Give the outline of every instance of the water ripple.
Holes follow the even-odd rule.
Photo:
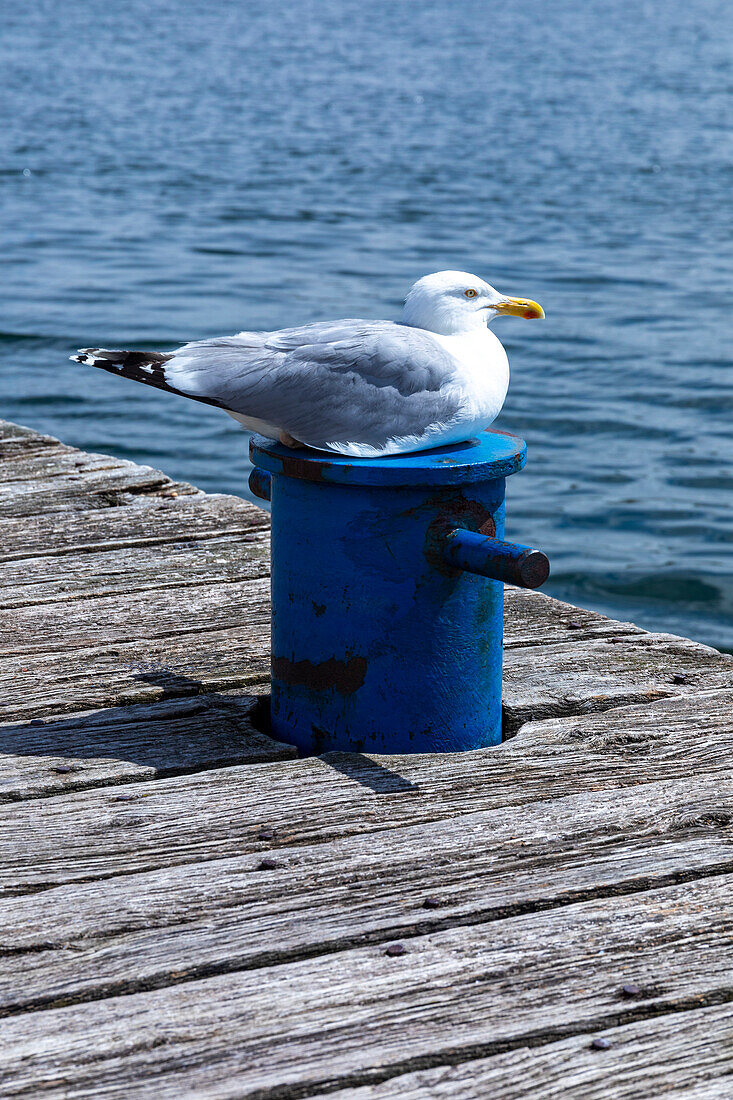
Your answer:
[[[475,270],[506,291],[542,300],[548,316],[544,325],[496,324],[512,358],[512,385],[500,426],[527,436],[528,469],[509,483],[508,524],[513,537],[544,547],[554,561],[549,591],[608,612],[733,648],[733,489],[731,331],[730,179],[733,163],[721,129],[733,96],[728,70],[733,25],[723,0],[670,0],[665,6],[566,0],[554,4],[492,5],[489,21],[480,5],[347,0],[263,5],[162,0],[155,4],[5,0],[0,51],[5,96],[1,180],[4,260],[0,344],[1,412],[87,448],[154,463],[209,490],[245,493],[248,465],[246,437],[216,411],[76,368],[65,359],[75,347],[93,344],[165,347],[186,339],[330,316],[394,316],[412,279],[445,266]]]

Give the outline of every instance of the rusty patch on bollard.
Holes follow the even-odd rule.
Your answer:
[[[450,494],[445,493],[430,497],[418,508],[408,510],[406,514],[417,514],[426,509],[431,510],[436,506],[440,509],[427,527],[424,546],[425,556],[430,565],[438,570],[441,574],[454,577],[459,572],[456,568],[446,563],[444,555],[445,536],[456,527],[464,527],[489,537],[496,537],[496,523],[494,517],[484,504],[465,496],[462,492],[458,491]]]
[[[320,460],[309,457],[300,457],[295,453],[281,458],[283,474],[303,480],[320,483],[328,480],[328,474],[334,464],[326,459]],[[352,464],[339,464],[339,471],[345,471],[347,475]],[[313,452],[304,447],[310,456]]]
[[[367,660],[363,657],[352,657],[346,660],[338,660],[334,657],[318,663],[307,660],[292,661],[287,658],[272,656],[272,669],[273,677],[292,686],[303,686],[311,690],[320,691],[332,688],[344,695],[353,694],[363,685],[367,670]]]

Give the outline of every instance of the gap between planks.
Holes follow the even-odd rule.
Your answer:
[[[733,691],[720,691],[570,718],[532,723],[505,745],[468,754],[375,757],[336,753],[279,763],[258,764],[201,772],[186,777],[142,782],[127,788],[133,797],[119,805],[104,788],[9,804],[0,818],[0,889],[22,892],[73,881],[233,854],[271,850],[443,819],[468,812],[518,806],[587,791],[609,790],[704,774],[727,777],[733,737],[730,720]],[[274,831],[267,842],[258,836],[263,825]],[[191,848],[190,835],[198,836],[196,849]],[[34,851],[34,862],[28,863],[27,851]]]
[[[32,1080],[37,1096],[66,1096],[57,1087],[101,1097],[118,1095],[121,1082],[137,1096],[167,1097],[217,1082],[223,1087],[209,1094],[278,1100],[386,1078],[438,1065],[475,1059],[521,1047],[728,1002],[733,998],[733,960],[720,951],[733,929],[727,904],[733,876],[612,899],[586,902],[553,911],[512,918],[495,925],[456,928],[415,938],[402,958],[389,958],[381,948],[360,947],[322,958],[201,980],[177,986],[6,1019],[1,1026],[0,1070],[7,1087],[21,1092]],[[636,980],[641,990],[630,1000],[623,995],[622,985]]]
[[[70,554],[83,554],[150,546],[162,546],[172,542],[194,542],[212,537],[226,536],[243,541],[252,533],[270,529],[266,513],[240,499],[201,492],[178,498],[135,497],[127,504],[85,511],[43,513],[17,520],[0,517],[0,561],[21,562],[35,557],[64,558]],[[154,524],[156,531],[152,534],[150,529]]]
[[[39,722],[0,726],[0,802],[43,798],[70,791],[118,785],[236,765],[296,758],[296,747],[274,741],[252,723],[257,698],[250,695],[211,693],[149,703],[80,713],[48,723]]]
[[[630,731],[627,725],[622,726],[618,721],[615,725],[615,729],[609,729],[608,725],[606,725],[605,729],[596,727],[595,730],[585,728],[581,726],[580,728],[576,727],[573,731],[566,729],[565,733],[560,735],[558,742],[558,746],[563,736],[567,735],[565,740],[563,743],[563,755],[565,758],[562,763],[566,763],[573,758],[573,736],[575,736],[575,740],[586,746],[587,748],[591,749],[594,744],[604,746],[604,750],[608,750],[610,748],[613,753],[614,746],[617,746],[621,743],[619,739],[627,738],[625,744],[627,748],[633,742],[627,739],[633,738],[633,729]],[[723,874],[728,864],[724,861],[717,864],[711,863],[708,858],[708,862],[704,868],[699,867],[695,870],[692,871],[693,875],[698,875],[703,878],[710,879],[711,876],[710,871],[715,875]],[[277,1095],[287,1096],[292,1096],[296,1095],[291,1086],[286,1084],[282,1086],[277,1086],[275,1090],[266,1087],[265,1092],[261,1095],[267,1095],[274,1098]],[[642,649],[649,644],[645,639],[630,639],[624,639],[624,643],[629,643],[633,645],[637,648]],[[361,766],[361,774],[368,776],[371,766],[373,778],[374,764],[372,764],[367,759]],[[673,874],[684,876],[684,879],[679,880],[689,881],[690,868],[689,865],[687,867],[672,873]],[[141,492],[146,493],[150,490],[146,488],[139,488],[136,484],[128,489],[128,493],[134,498],[134,494]],[[60,498],[57,494],[51,498],[63,507],[61,514],[63,514],[63,508],[67,502],[67,498],[62,495]],[[699,1001],[694,1004],[693,1004],[684,1001],[675,1003],[677,1008],[696,1007],[701,1002]],[[624,626],[629,626],[629,624],[617,624],[617,629],[614,630],[614,624],[609,624],[610,630],[618,634],[625,632],[621,628]],[[450,925],[443,931],[454,931],[458,924],[461,918],[459,916],[458,920],[451,920]],[[589,705],[589,700],[578,699],[576,702],[572,702],[571,705],[581,707]],[[311,1095],[310,1086],[295,1085],[296,1090],[305,1087],[309,1090],[306,1092],[298,1092],[297,1095]],[[596,888],[596,895],[594,895],[594,901],[600,900],[600,895],[598,891],[602,891],[609,888],[601,886],[601,887]],[[547,911],[546,907],[541,910],[541,907],[538,903],[531,911],[533,914],[541,911],[545,912]],[[575,636],[576,640],[579,641],[583,640],[584,636],[584,631],[582,628]],[[555,700],[551,700],[544,705],[550,708],[550,713],[553,713],[552,708],[556,706]],[[461,927],[467,926],[468,923],[474,924],[475,922],[470,918],[466,918],[460,926]],[[688,759],[687,762],[690,772],[693,770],[695,765],[693,759]],[[609,703],[610,706],[618,706],[619,704],[618,699],[612,699]],[[394,828],[398,826],[395,822],[389,825],[383,824],[383,828]],[[560,665],[564,664],[562,660],[570,655],[568,654],[557,655],[560,656]],[[644,743],[649,737],[648,729],[646,733],[640,740]],[[537,1041],[545,1042],[546,1034],[542,1033]],[[654,709],[654,705],[649,701],[644,709]],[[526,642],[527,648],[534,644],[532,637]],[[359,773],[359,765],[355,770],[352,768],[351,774],[354,775]],[[179,1088],[181,1081],[179,1076],[174,1087]],[[716,684],[715,676],[708,682],[712,685]],[[714,817],[715,807],[713,806],[708,808]],[[646,892],[648,888],[648,883],[646,885],[639,887]],[[567,608],[571,614],[576,613],[576,609]],[[632,759],[627,759],[626,763],[629,767],[632,763]],[[367,1072],[373,1077],[375,1070],[371,1069]],[[577,897],[569,903],[573,905],[578,901]],[[612,782],[618,781],[618,775],[610,780]],[[641,690],[641,694],[649,695],[648,688],[645,692]],[[155,1090],[153,1094],[156,1095],[162,1095],[164,1094]],[[390,1066],[389,1069],[390,1074],[394,1071],[394,1066]],[[184,1084],[188,1086],[189,1077],[186,1077]],[[627,632],[632,633],[636,631],[636,628],[632,628]],[[287,851],[285,849],[280,848],[276,849],[281,852]],[[175,1092],[169,1095],[180,1095],[180,1092]],[[725,681],[719,679],[716,683],[720,684]],[[338,767],[340,764],[333,760],[334,765]],[[618,897],[618,888],[613,896]],[[657,687],[653,686],[652,691],[660,689]],[[247,1095],[254,1095],[256,1094],[248,1091]],[[438,920],[443,919],[449,920],[447,916],[444,918],[437,918]],[[502,917],[500,920],[511,919],[507,917]],[[530,1037],[529,1042],[534,1042],[534,1038]],[[657,765],[658,767],[661,761],[657,758]],[[644,759],[644,766],[645,768],[648,762]],[[635,1010],[640,1012],[641,1005]],[[217,1091],[216,1090],[216,1095],[224,1095]],[[529,716],[534,717],[535,713],[530,713]],[[707,996],[715,996],[715,990],[713,993]],[[94,489],[98,491],[98,486],[93,486]],[[571,674],[574,674],[574,669],[570,669]],[[106,1087],[103,1086],[105,1094],[107,1093]],[[695,686],[706,686],[702,683]],[[343,767],[344,761],[342,759],[340,762]],[[567,908],[568,903],[564,902],[565,908]],[[698,701],[704,697],[698,696]],[[660,871],[660,868],[657,868],[657,875]],[[659,885],[658,879],[654,885]],[[226,1058],[226,1052],[221,1056]],[[611,639],[611,643],[612,645],[615,639]],[[625,886],[629,887],[629,882],[627,882]],[[527,1043],[526,1039],[523,1039],[522,1042]],[[164,484],[173,484],[166,481]],[[93,835],[94,831],[92,827],[91,834]],[[628,703],[628,698],[623,701]],[[375,822],[372,822],[372,827],[374,827]],[[60,513],[54,513],[57,517]],[[722,995],[720,991],[718,991],[718,995]],[[357,1080],[353,1076],[351,1080]],[[704,698],[708,699],[711,697],[707,696]],[[465,1054],[465,1047],[462,1049]],[[237,1095],[243,1094],[240,1091]],[[565,660],[565,665],[567,665],[567,660]],[[418,932],[418,937],[422,934]],[[301,854],[304,852],[301,848]],[[650,1009],[651,1012],[656,1010]],[[603,895],[607,897],[611,895]],[[75,479],[72,474],[72,479]],[[578,614],[581,614],[578,609]],[[592,624],[590,629],[593,629]],[[377,769],[380,767],[377,764]],[[46,900],[49,900],[48,895]],[[102,1096],[102,1093],[97,1094]],[[93,513],[86,513],[90,515]],[[572,664],[572,657],[571,659],[571,666]],[[703,757],[705,754],[703,750]],[[535,606],[539,606],[536,603]],[[614,712],[618,714],[620,712]],[[537,796],[535,793],[535,799]],[[378,832],[377,835],[381,835]],[[415,1064],[413,1059],[413,1065]],[[409,934],[412,935],[411,931]],[[639,643],[637,647],[637,642]]]
[[[710,776],[686,782],[666,782],[602,794],[578,795],[525,807],[519,836],[515,810],[497,810],[296,849],[282,849],[266,868],[254,854],[67,886],[0,902],[0,955],[5,958],[0,985],[0,1014],[6,1015],[172,986],[216,975],[265,968],[401,938],[407,940],[444,930],[501,922],[521,916],[733,873],[733,781]],[[128,960],[137,959],[134,976]]]
[[[681,1020],[677,1011],[600,1031],[593,1037],[609,1044],[605,1049],[594,1048],[587,1033],[563,1040],[544,1043],[541,1038],[489,1058],[450,1063],[405,1075],[392,1076],[383,1084],[335,1089],[327,1093],[308,1094],[311,1100],[393,1100],[397,1095],[402,1100],[486,1100],[488,1096],[505,1100],[525,1100],[529,1096],[546,1100],[637,1100],[657,1097],[666,1100],[729,1100],[733,1095],[733,1006],[727,1005],[699,1009]],[[655,1051],[655,1061],[649,1061],[650,1046]]]

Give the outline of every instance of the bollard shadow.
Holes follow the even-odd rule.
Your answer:
[[[89,706],[86,712],[12,722],[0,730],[0,754],[13,761],[14,778],[5,794],[11,799],[24,789],[77,789],[100,783],[100,773],[110,784],[135,778],[167,777],[215,768],[298,757],[297,750],[272,735],[269,718],[270,695],[217,693],[198,680],[153,663],[139,665],[131,678],[161,689],[156,699],[112,706]],[[318,757],[336,772],[379,795],[419,793],[418,786],[380,762],[358,752],[328,752]]]
[[[311,754],[300,753],[301,757],[313,756],[321,760],[335,771],[377,794],[418,793],[419,787],[383,764],[360,752],[333,751],[321,753],[317,751]],[[270,721],[270,696],[260,696],[252,715],[252,721],[256,728],[274,740],[278,740],[277,736],[272,733]]]
[[[330,752],[319,757],[333,769],[341,774],[378,794],[410,793],[419,794],[419,787],[402,776],[367,756],[357,753]]]
[[[101,768],[109,773],[110,781],[139,773],[141,767],[161,777],[207,769],[288,757],[291,753],[264,737],[253,720],[260,698],[244,690],[239,694],[220,694],[194,679],[162,667],[141,666],[132,678],[162,689],[155,699],[111,706],[89,704],[81,714],[51,716],[10,723],[0,730],[0,753],[14,760],[18,782],[22,784],[24,774],[35,784],[66,776],[65,784],[82,783]]]

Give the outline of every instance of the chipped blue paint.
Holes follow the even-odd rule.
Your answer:
[[[273,735],[311,754],[333,750],[387,753],[467,750],[500,743],[503,610],[503,579],[534,587],[546,578],[545,555],[503,541],[505,478],[525,465],[525,442],[504,432],[486,431],[477,439],[433,451],[373,460],[359,460],[288,448],[256,436],[252,443],[252,490],[272,504],[272,679],[271,720]]]

